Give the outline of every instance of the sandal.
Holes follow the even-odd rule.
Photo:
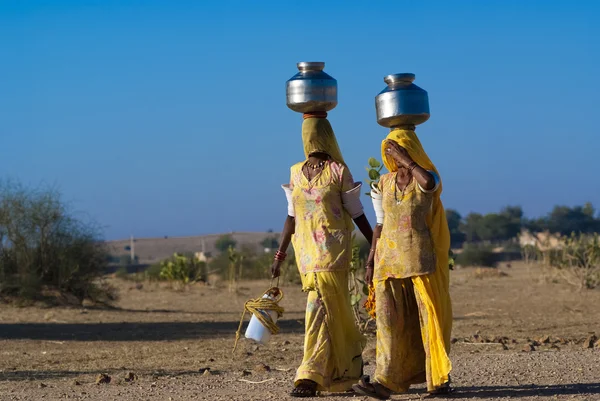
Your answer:
[[[358,384],[353,385],[352,388],[355,392],[361,395],[381,400],[387,400],[391,397],[391,392],[384,386],[380,384],[375,382],[371,384],[369,376],[363,376],[360,380]]]
[[[429,392],[428,393],[428,398],[440,397],[447,396],[451,395],[455,390],[451,386],[449,381],[438,388]]]
[[[290,396],[298,398],[310,398],[316,396],[317,388],[317,383],[309,380],[301,380],[295,388],[291,391]]]

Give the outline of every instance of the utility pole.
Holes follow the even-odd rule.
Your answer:
[[[134,264],[135,260],[135,255],[134,242],[134,238],[132,234],[130,237],[130,256],[131,264]]]

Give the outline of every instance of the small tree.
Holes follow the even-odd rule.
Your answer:
[[[0,294],[14,295],[26,298],[42,298],[46,289],[56,290],[64,294],[72,294],[80,301],[86,298],[102,302],[108,302],[116,298],[114,290],[100,279],[108,267],[109,258],[105,243],[100,240],[97,228],[94,224],[77,219],[69,211],[57,192],[50,189],[32,190],[13,182],[4,183],[0,182]]]
[[[279,247],[279,242],[277,238],[273,236],[269,236],[271,237],[267,237],[261,241],[261,246],[266,249],[275,249]]]
[[[215,244],[215,247],[222,253],[227,252],[229,248],[231,248],[235,249],[236,245],[237,245],[237,241],[235,241],[231,235],[227,234],[218,238]]]
[[[456,211],[451,209],[446,209],[446,216],[451,237],[451,246],[456,248],[461,246],[465,242],[466,236],[460,229],[461,227],[462,216]]]

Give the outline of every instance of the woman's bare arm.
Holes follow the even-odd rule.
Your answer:
[[[365,214],[363,214],[354,219],[355,223],[359,229],[370,245],[372,244],[373,238],[373,231],[371,226]]]
[[[288,215],[286,218],[284,225],[283,230],[281,234],[279,247],[278,251],[285,254],[289,246],[292,237],[295,232],[295,218]],[[271,267],[272,277],[279,277],[280,273],[281,265],[284,262],[281,260],[275,259]]]

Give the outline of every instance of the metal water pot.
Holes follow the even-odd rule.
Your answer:
[[[388,86],[375,97],[377,120],[378,124],[390,128],[409,125],[418,125],[428,120],[430,116],[428,97],[427,92],[413,83],[415,79],[415,75],[411,73],[402,73],[385,76],[384,80]]]
[[[286,82],[286,89],[287,105],[291,110],[302,113],[320,111],[329,111],[337,106],[337,81],[332,77],[323,71],[325,64],[324,62],[301,62],[297,64],[299,72]]]

